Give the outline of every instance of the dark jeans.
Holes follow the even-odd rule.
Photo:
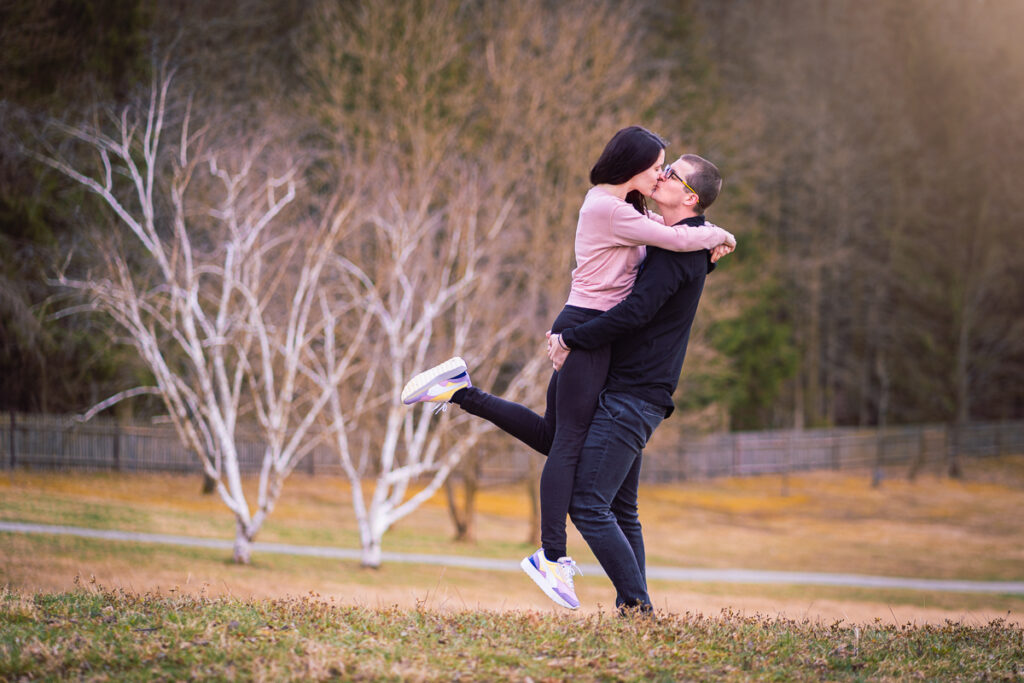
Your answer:
[[[654,430],[665,417],[666,409],[624,393],[605,391],[602,395],[577,466],[569,515],[616,588],[616,607],[651,607],[646,585],[644,541],[638,515],[638,491],[643,449]]]
[[[459,399],[459,405],[469,413],[486,419],[532,448],[548,456],[543,469],[540,483],[541,541],[546,554],[555,559],[566,554],[566,521],[577,464],[607,375],[610,359],[610,346],[591,351],[578,349],[571,352],[560,371],[553,372],[548,387],[545,413],[543,417],[521,405],[504,400],[472,387]],[[602,311],[566,306],[551,325],[554,333],[579,325],[599,315]]]

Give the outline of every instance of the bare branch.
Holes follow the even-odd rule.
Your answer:
[[[160,387],[151,387],[143,386],[120,392],[96,404],[84,413],[75,416],[75,420],[81,422],[85,422],[91,419],[100,412],[126,399],[141,395],[161,395]]]

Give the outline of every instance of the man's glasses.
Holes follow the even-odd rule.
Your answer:
[[[665,166],[662,172],[663,177],[667,179],[674,178],[680,182],[692,193],[696,195],[698,194],[689,185],[684,178],[675,171],[670,164]]]

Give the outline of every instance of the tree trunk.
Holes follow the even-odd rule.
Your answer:
[[[475,474],[468,474],[464,469],[463,482],[463,503],[460,507],[455,483],[450,476],[445,482],[445,489],[449,513],[455,529],[454,541],[465,543],[475,543],[475,501],[478,488],[478,484]]]
[[[540,469],[538,465],[538,459],[530,456],[528,475],[525,480],[526,487],[530,504],[530,511],[526,543],[532,547],[540,547],[540,516],[539,483]]]
[[[821,359],[822,353],[822,279],[821,268],[813,267],[810,273],[808,299],[809,319],[806,323],[808,340],[804,351],[803,376],[804,386],[798,424],[794,426],[798,429],[803,429],[807,423],[813,427],[820,426],[822,419]]]
[[[233,561],[238,564],[249,565],[251,560],[251,544],[252,540],[250,536],[245,523],[240,520],[236,520],[236,535],[233,550]]]
[[[876,367],[876,374],[878,378],[879,386],[877,426],[876,456],[872,476],[872,488],[878,488],[881,484],[884,474],[884,431],[887,425],[887,418],[890,388],[890,380],[884,352],[880,350],[875,355]]]
[[[968,422],[970,414],[970,382],[969,373],[970,321],[969,317],[971,313],[965,302],[961,316],[955,362],[956,412],[952,434],[951,448],[947,451],[948,463],[947,472],[949,477],[959,479],[963,475],[960,462],[959,455],[962,426]]]
[[[947,446],[947,473],[950,478],[958,479],[962,478],[963,474],[960,462],[959,454],[961,435],[961,423],[955,422],[950,431],[950,435],[949,442]]]
[[[362,545],[362,553],[361,566],[365,568],[376,569],[380,568],[382,561],[382,544],[380,536],[375,538],[365,539]]]

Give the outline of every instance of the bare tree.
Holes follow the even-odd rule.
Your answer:
[[[103,266],[76,276],[63,271],[57,282],[79,294],[85,302],[77,309],[104,313],[116,323],[153,373],[156,387],[130,389],[94,407],[85,417],[124,398],[147,390],[160,394],[181,441],[196,454],[236,521],[234,560],[248,563],[251,542],[271,512],[291,471],[318,441],[314,428],[317,415],[332,397],[328,390],[306,391],[304,353],[324,333],[323,322],[339,312],[321,308],[319,289],[329,259],[342,235],[352,204],[335,200],[322,207],[318,223],[297,222],[288,212],[300,190],[300,167],[295,159],[277,153],[264,139],[217,150],[208,146],[209,128],[193,130],[190,105],[175,111],[170,97],[171,75],[154,82],[147,104],[109,114],[106,125],[52,123],[62,144],[34,155],[99,197],[117,219],[98,229],[109,233]],[[260,465],[255,505],[251,506],[244,487],[236,436],[243,423],[257,425],[265,447]],[[329,375],[330,382],[342,380],[346,366]],[[82,149],[91,153],[96,163],[86,163]],[[333,305],[344,308],[352,303],[340,299]],[[75,157],[65,148],[78,147]]]
[[[341,249],[333,261],[338,277],[335,291],[340,301],[359,301],[361,306],[337,317],[328,312],[342,308],[323,301],[328,338],[313,374],[319,388],[331,395],[326,415],[328,430],[350,483],[365,567],[380,566],[383,533],[439,490],[454,467],[474,446],[491,425],[464,416],[435,418],[432,405],[415,411],[401,404],[400,391],[409,377],[444,356],[460,352],[471,365],[484,368],[474,379],[491,384],[498,369],[487,370],[485,359],[496,357],[520,334],[515,317],[485,336],[478,332],[480,307],[471,305],[487,282],[489,260],[508,225],[510,201],[491,206],[471,180],[476,170],[459,162],[449,162],[429,176],[435,179],[421,184],[416,203],[407,207],[395,193],[381,206],[362,214],[359,248]],[[515,372],[507,393],[516,398],[535,388],[538,371],[545,365],[539,355]],[[464,189],[458,210],[437,201],[448,185],[446,178]],[[363,370],[343,382],[336,381],[342,365],[363,358]],[[373,175],[387,185],[398,178],[400,169],[382,164]],[[345,348],[329,334],[357,328],[360,332]],[[363,433],[375,435],[361,453],[353,445]],[[373,491],[364,491],[364,479],[373,476]],[[468,343],[474,335],[481,341]]]
[[[314,22],[302,40],[311,114],[333,131],[342,146],[357,146],[378,190],[365,195],[360,246],[342,249],[350,297],[365,300],[376,319],[367,335],[368,383],[343,390],[333,424],[339,452],[356,489],[367,472],[378,476],[372,499],[358,492],[352,498],[363,529],[364,564],[378,564],[382,531],[433,493],[491,425],[459,415],[438,420],[399,405],[400,389],[413,373],[456,353],[467,358],[475,384],[536,406],[541,403],[549,371],[542,352],[543,332],[567,296],[573,236],[589,163],[615,129],[632,122],[660,96],[658,77],[642,80],[635,34],[616,29],[617,11],[611,3],[573,2],[555,6],[535,0],[515,3],[412,2],[401,4],[324,0],[316,5]],[[353,451],[352,434],[368,438],[363,465]],[[470,467],[460,476],[469,497],[477,485]],[[416,476],[425,486],[410,494]]]

